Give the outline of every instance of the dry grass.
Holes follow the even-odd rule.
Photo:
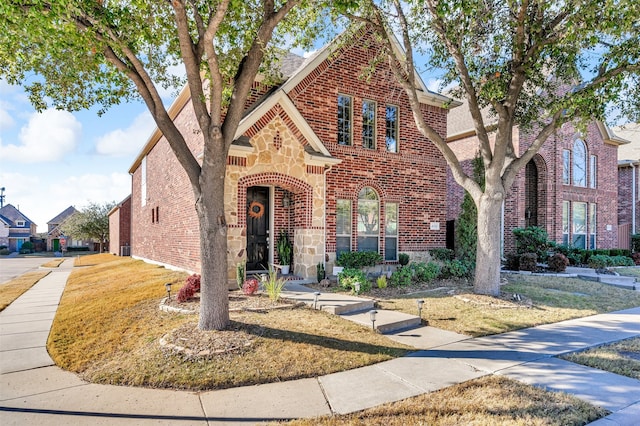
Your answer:
[[[493,334],[607,312],[640,306],[640,294],[635,292],[598,283],[576,279],[540,276],[508,275],[502,288],[503,293],[520,295],[532,302],[531,308],[497,308],[465,301],[451,296],[449,292],[471,292],[473,288],[447,288],[435,291],[426,291],[388,300],[379,300],[379,305],[382,309],[397,310],[413,314],[417,314],[416,299],[425,299],[422,315],[432,326],[476,337]],[[497,300],[498,304],[504,304]]]
[[[486,426],[501,425],[507,426],[552,425],[583,425],[609,414],[604,409],[598,408],[569,395],[550,392],[498,376],[486,376],[435,392],[347,415],[298,420],[287,423],[289,425],[322,425],[326,426],[345,425],[369,425],[392,426],[418,425],[441,426],[468,425]]]
[[[75,259],[74,266],[78,267],[87,266],[92,266],[105,263],[113,262],[119,258],[110,253],[101,253],[103,254],[85,255],[77,255]]]
[[[64,261],[66,259],[61,258],[59,259],[55,259],[41,265],[41,267],[50,268],[56,268],[60,266]]]
[[[196,390],[221,388],[316,376],[372,364],[406,354],[409,349],[363,327],[324,312],[307,309],[281,310],[264,313],[232,313],[232,321],[240,323],[255,343],[244,351],[225,354],[207,360],[185,361],[178,355],[165,355],[157,344],[161,336],[191,321],[193,317],[158,311],[158,304],[164,293],[164,282],[182,283],[187,275],[137,261],[111,257],[112,261],[72,272],[66,288],[48,342],[48,349],[55,362],[64,368],[81,373],[87,379],[93,382]]]
[[[637,267],[619,267],[613,268],[614,271],[621,275],[625,276],[629,276],[633,277],[640,278],[640,267],[636,266]]]
[[[24,274],[0,285],[0,311],[4,310],[9,305],[39,281],[50,273],[50,271],[32,271]]]
[[[606,371],[640,380],[640,337],[636,337],[611,344],[589,349],[585,351],[570,354],[560,357],[566,360],[576,363]]]

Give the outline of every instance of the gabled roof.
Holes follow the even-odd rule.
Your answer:
[[[11,204],[7,204],[0,209],[0,214],[4,219],[10,226],[15,226],[17,220],[22,220],[29,224],[36,225],[30,219]]]
[[[46,223],[49,225],[58,225],[64,222],[68,217],[77,212],[77,210],[74,206],[70,206],[55,217]]]
[[[242,135],[273,106],[280,104],[294,122],[313,149],[306,149],[307,153],[305,159],[316,164],[336,164],[342,161],[331,157],[329,152],[288,97],[287,94],[316,69],[321,64],[341,47],[340,40],[347,33],[344,33],[326,45],[308,59],[289,53],[280,60],[280,73],[286,79],[282,85],[274,88],[263,97],[260,101],[249,108],[242,119],[235,136],[235,140],[230,149],[230,154],[241,155],[250,152],[252,148],[239,142]],[[419,86],[418,95],[419,101],[425,104],[453,108],[461,103],[429,90],[416,71],[415,79]],[[129,170],[130,174],[134,173],[144,158],[161,138],[162,134],[157,127],[139,154],[134,161]],[[190,99],[190,92],[186,84],[179,95],[169,109],[168,113],[172,120],[176,118]],[[394,37],[392,41],[394,49],[402,51],[399,41]]]
[[[129,195],[119,203],[117,204],[109,211],[107,216],[110,216],[122,207],[125,202],[131,198],[131,195]]]

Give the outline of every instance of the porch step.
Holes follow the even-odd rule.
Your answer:
[[[321,293],[316,297],[315,292],[301,286],[289,285],[289,283],[285,286],[287,293],[286,298],[302,302],[313,308],[324,310],[332,314],[338,315],[353,312],[374,309],[374,300],[335,293]]]
[[[377,310],[375,325],[375,329],[380,333],[385,334],[408,329],[420,327],[422,324],[421,318],[417,316],[395,311],[381,310]],[[368,327],[372,327],[372,324],[369,310],[359,312],[355,312],[339,315],[343,318]]]

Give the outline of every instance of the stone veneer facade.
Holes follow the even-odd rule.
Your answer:
[[[369,80],[361,75],[376,53],[363,47],[374,43],[367,32],[359,31],[356,42],[342,44],[338,51],[314,62],[298,80],[287,83],[252,109],[252,123],[240,128],[240,133],[248,143],[234,143],[229,153],[225,185],[225,206],[228,229],[228,276],[233,281],[236,264],[246,259],[247,235],[247,188],[258,186],[269,187],[271,212],[269,220],[272,240],[284,229],[293,237],[293,273],[304,278],[315,279],[317,263],[324,263],[329,274],[336,258],[336,200],[344,199],[352,201],[352,227],[351,250],[358,250],[357,209],[358,194],[363,187],[371,187],[379,198],[379,252],[385,254],[385,207],[388,202],[398,203],[398,252],[408,253],[415,259],[428,257],[428,249],[445,245],[445,193],[446,165],[440,153],[416,128],[405,93],[396,83],[390,71],[381,64]],[[199,235],[192,191],[187,178],[165,139],[158,134],[156,139],[144,149],[132,167],[132,256],[194,272],[200,271]],[[184,102],[174,113],[175,124],[188,138],[187,143],[197,159],[202,151],[202,141],[190,102]],[[348,146],[337,144],[337,98],[339,94],[351,96],[353,107],[353,144]],[[376,146],[372,149],[362,147],[362,99],[376,102]],[[393,105],[399,107],[399,153],[387,152],[385,141],[385,105]],[[425,118],[444,138],[447,110],[442,107],[443,96],[428,94],[435,100],[423,106]],[[269,252],[269,261],[277,263],[273,240]],[[257,87],[249,102],[269,88]],[[285,196],[292,201],[287,207],[283,201]]]

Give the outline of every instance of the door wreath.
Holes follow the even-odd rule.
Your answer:
[[[264,209],[265,209],[263,204],[257,201],[252,201],[250,204],[248,213],[251,218],[257,219],[261,218],[264,214]]]

